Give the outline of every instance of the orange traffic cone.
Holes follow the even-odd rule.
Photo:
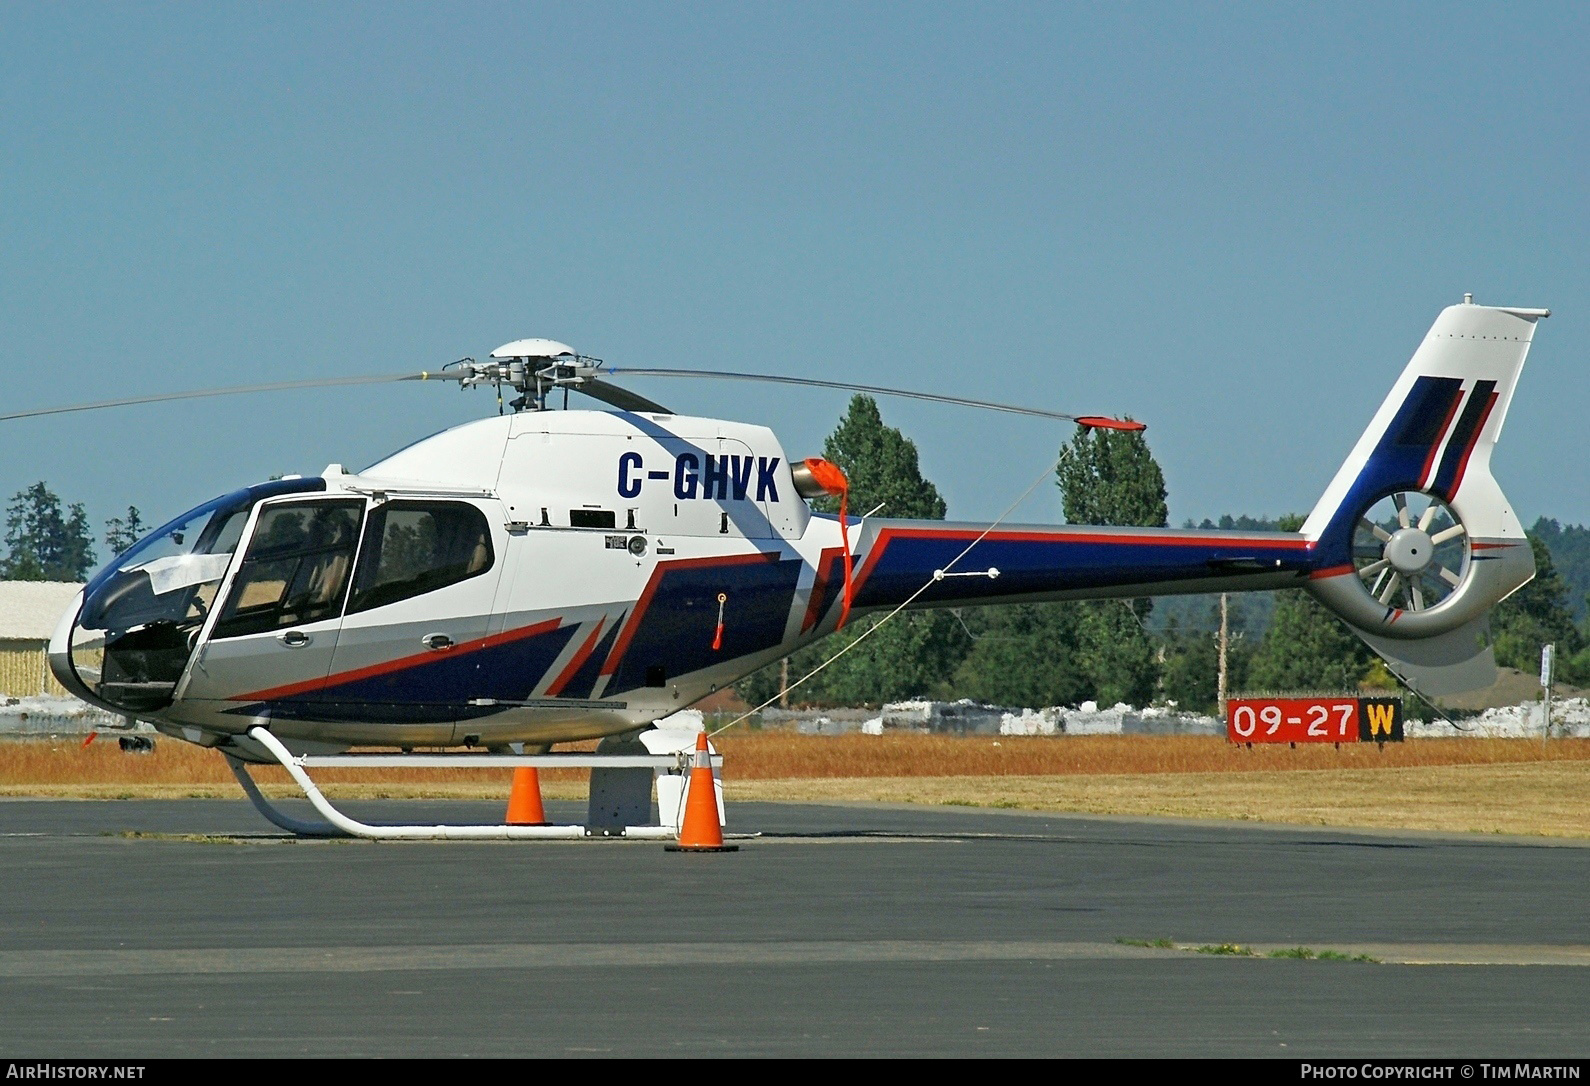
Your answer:
[[[665,845],[665,850],[687,852],[729,852],[738,850],[738,845],[725,845],[718,810],[715,781],[712,772],[707,738],[704,731],[697,734],[697,741],[687,794],[686,804],[677,843]]]
[[[544,812],[537,768],[533,766],[515,767],[505,822],[510,825],[547,825],[548,821]]]

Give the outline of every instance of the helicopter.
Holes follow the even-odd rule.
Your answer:
[[[5,419],[204,395],[380,381],[425,380],[496,389],[500,411],[414,442],[358,473],[332,463],[320,474],[247,485],[168,520],[94,574],[61,620],[48,649],[52,672],[78,698],[171,735],[251,762],[268,760],[248,734],[263,724],[289,748],[338,751],[364,746],[517,749],[634,733],[871,612],[1210,592],[1305,590],[1342,619],[1415,689],[1429,696],[1488,685],[1495,677],[1486,612],[1535,575],[1523,527],[1492,476],[1489,463],[1542,309],[1484,306],[1467,297],[1441,313],[1298,533],[925,521],[816,512],[815,499],[846,496],[844,472],[822,458],[792,458],[768,426],[678,414],[618,383],[625,377],[756,380],[847,389],[1054,418],[1086,427],[1140,430],[1142,423],[841,382],[745,373],[615,367],[553,340],[525,338],[432,372],[163,394],[0,416]],[[600,401],[600,411],[567,408],[570,392]]]

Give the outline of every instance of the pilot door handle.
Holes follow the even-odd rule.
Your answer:
[[[285,646],[291,648],[300,648],[309,645],[312,640],[311,635],[299,630],[289,630],[277,635],[277,639]]]
[[[426,648],[435,651],[447,650],[453,647],[454,642],[451,637],[443,633],[432,633],[421,638],[422,645]]]

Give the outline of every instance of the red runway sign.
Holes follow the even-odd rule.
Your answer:
[[[1310,742],[1403,741],[1402,703],[1396,698],[1343,698],[1233,698],[1228,701],[1227,718],[1228,740],[1239,743],[1305,743]]]

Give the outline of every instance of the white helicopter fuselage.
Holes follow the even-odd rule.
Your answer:
[[[333,744],[433,745],[547,742],[623,732],[689,704],[777,656],[800,630],[796,594],[809,595],[822,547],[840,543],[836,521],[814,517],[798,493],[784,450],[766,427],[702,419],[593,411],[536,411],[481,419],[419,441],[355,476],[331,465],[311,490],[290,490],[252,503],[235,541],[235,556],[183,556],[190,567],[217,558],[227,571],[206,595],[224,606],[184,609],[193,650],[164,705],[135,703],[170,675],[140,674],[118,688],[61,667],[65,639],[57,637],[57,668],[91,701],[129,689],[134,702],[109,703],[199,741],[240,732],[266,715],[281,736]],[[379,572],[378,548],[403,541],[369,531],[377,517],[428,527],[439,518],[464,519],[480,557],[433,588],[422,581],[360,605],[360,579]],[[344,553],[325,560],[325,539],[299,550],[321,550],[318,593],[346,601],[320,616],[301,606],[246,618],[248,610],[292,594],[287,556],[264,549],[271,524],[327,510],[345,514]],[[76,659],[103,667],[104,646],[78,633]]]

